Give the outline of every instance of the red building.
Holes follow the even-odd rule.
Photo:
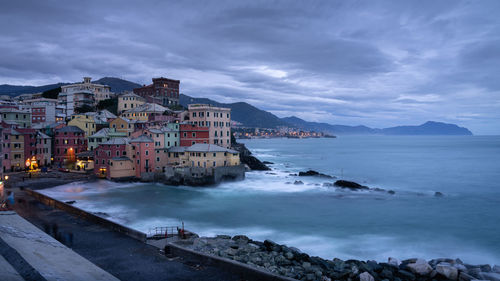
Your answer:
[[[184,124],[180,124],[179,130],[180,132],[180,146],[191,146],[194,144],[199,143],[203,143],[208,144],[209,142],[209,128],[207,127],[200,127],[196,125],[192,124],[186,124],[188,123]]]
[[[54,162],[60,164],[72,163],[76,161],[76,154],[87,150],[87,140],[85,137],[85,132],[79,128],[75,126],[65,126],[55,131],[54,142]]]
[[[32,123],[42,123],[46,122],[46,108],[44,107],[32,107]]]
[[[131,159],[134,163],[135,167],[136,178],[140,178],[143,172],[151,172],[153,171],[155,156],[155,148],[153,139],[145,135],[142,135],[138,137],[130,140],[131,147],[133,155],[132,154]]]
[[[158,78],[152,78],[153,84],[152,84],[138,88],[133,89],[134,93],[145,98],[147,102],[160,104],[164,106],[177,105],[179,104],[179,90],[180,80],[175,80],[167,78],[162,77]]]
[[[128,138],[113,138],[106,142],[101,143],[95,150],[94,161],[94,173],[100,176],[108,178],[110,177],[110,163],[111,159],[118,157],[127,157],[127,152]]]

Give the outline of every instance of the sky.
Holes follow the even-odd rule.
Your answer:
[[[282,117],[296,116],[306,120],[348,125],[364,125],[379,128],[401,125],[417,125],[429,120],[453,123],[469,128],[474,134],[500,134],[500,1],[270,1],[51,1],[19,1],[0,2],[0,84],[39,85],[61,82],[78,82],[86,75],[98,79],[105,76],[118,77],[142,84],[150,84],[152,77],[162,76],[181,80],[181,92],[194,97],[206,97],[222,102],[244,101]]]

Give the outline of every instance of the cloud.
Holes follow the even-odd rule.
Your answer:
[[[154,76],[166,76],[181,80],[181,91],[188,95],[211,98],[225,102],[246,101],[280,116],[297,115],[310,120],[352,125],[363,124],[376,127],[422,123],[428,120],[454,122],[470,128],[476,133],[499,133],[500,80],[496,78],[500,70],[500,19],[496,14],[500,5],[499,1],[312,1],[307,4],[293,1],[222,1],[210,2],[188,1],[167,2],[157,1],[88,1],[78,4],[61,1],[6,1],[0,10],[0,83],[31,84],[80,81],[82,76],[117,76],[143,84],[149,83]]]

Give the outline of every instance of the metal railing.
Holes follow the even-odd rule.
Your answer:
[[[178,235],[178,233],[179,227],[175,226],[167,226],[165,227],[159,227],[149,228],[148,234],[148,238],[165,238],[172,237]]]

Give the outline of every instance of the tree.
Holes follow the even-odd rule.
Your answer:
[[[94,108],[92,106],[86,105],[82,105],[82,106],[75,108],[75,112],[77,113],[81,113],[92,112],[94,111]]]
[[[97,108],[98,110],[102,110],[105,109],[116,115],[117,114],[118,104],[118,98],[113,98],[109,99],[103,100],[98,103]]]
[[[57,99],[59,94],[61,91],[61,87],[57,87],[43,92],[42,95],[43,98],[56,99]]]
[[[172,105],[168,106],[168,108],[174,111],[178,111],[185,110],[185,109],[182,105],[178,104],[174,105]]]

